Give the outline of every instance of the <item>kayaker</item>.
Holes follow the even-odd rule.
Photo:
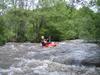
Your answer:
[[[51,37],[50,37],[47,39],[44,38],[44,36],[41,36],[41,41],[42,47],[55,47],[56,45],[56,43],[55,42],[51,42]]]
[[[44,36],[41,36],[41,43],[43,47],[48,45],[46,44],[48,43],[46,39],[45,40]]]

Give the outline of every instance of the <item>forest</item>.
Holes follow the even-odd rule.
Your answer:
[[[25,0],[3,0],[1,1],[0,2],[0,45],[4,44],[7,42],[40,42],[40,38],[43,34],[46,37],[51,36],[53,41],[60,41],[76,39],[84,39],[90,41],[96,42],[100,42],[100,11],[99,13],[100,8],[98,8],[98,11],[96,12],[92,11],[88,6],[83,5],[83,7],[79,9],[74,8],[74,0],[71,1],[73,1],[71,5],[68,5],[66,2],[66,0],[38,0],[38,3],[36,4],[35,5],[34,0],[32,0],[33,2],[32,6],[35,8],[31,9],[27,7],[28,5],[26,4],[25,6]],[[100,4],[100,0],[96,0],[94,4],[99,7]],[[94,5],[93,4],[92,0],[91,0],[90,5]],[[79,1],[81,0],[77,0],[75,1]]]

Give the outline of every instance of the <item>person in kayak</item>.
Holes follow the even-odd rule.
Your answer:
[[[50,37],[47,39],[44,38],[44,36],[41,36],[41,39],[42,47],[52,47],[56,46],[56,43],[52,42],[51,41],[51,37]],[[48,42],[48,40],[49,40],[49,41]]]
[[[47,44],[47,39],[44,38],[44,36],[41,36],[41,43],[43,47],[45,46],[46,48]]]

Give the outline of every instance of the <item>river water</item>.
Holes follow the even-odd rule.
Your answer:
[[[0,75],[100,75],[100,49],[99,45],[92,43],[84,43],[84,41],[82,40],[70,40],[72,41],[67,41],[61,42],[55,47],[47,48],[43,48],[42,49],[41,44],[31,43],[14,43],[10,42],[5,44],[4,46],[0,46]]]

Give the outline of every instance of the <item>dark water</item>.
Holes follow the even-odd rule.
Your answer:
[[[65,42],[60,42],[57,47],[51,48],[43,48],[42,49],[41,44],[29,43],[8,43],[5,45],[0,47],[0,75],[100,75],[100,48],[97,44],[89,43],[83,43],[83,40],[71,40],[73,41]]]

